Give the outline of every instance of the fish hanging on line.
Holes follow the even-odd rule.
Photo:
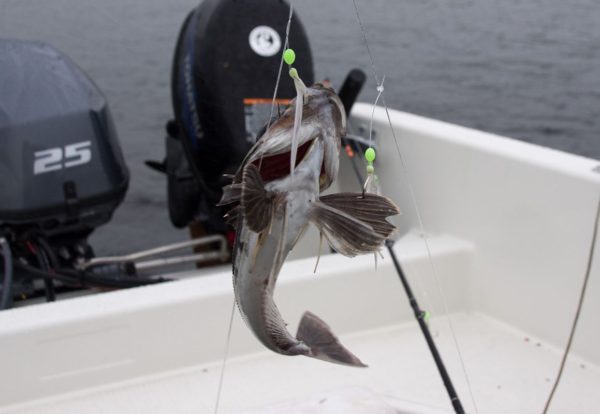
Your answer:
[[[398,207],[388,198],[366,192],[333,194],[320,197],[320,193],[329,187],[337,176],[341,141],[346,129],[346,116],[342,103],[333,90],[318,83],[303,90],[301,124],[295,125],[297,99],[291,102],[278,119],[274,121],[249,152],[230,184],[224,187],[221,205],[232,205],[225,218],[236,228],[236,240],[233,253],[233,282],[236,302],[243,318],[260,342],[273,351],[286,355],[301,355],[350,366],[365,366],[357,357],[342,345],[326,323],[308,310],[302,317],[296,336],[290,334],[273,298],[277,278],[284,261],[309,224],[315,225],[334,250],[348,257],[379,251],[386,239],[394,232],[395,227],[385,219],[400,212]],[[293,151],[297,149],[293,171],[289,171]],[[295,138],[296,149],[292,144],[293,134]]]

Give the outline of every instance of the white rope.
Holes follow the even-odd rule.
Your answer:
[[[581,312],[589,280],[591,273],[592,265],[594,261],[594,255],[596,243],[598,236],[598,230],[600,219],[600,199],[598,202],[594,227],[593,232],[592,240],[586,266],[586,269],[576,310],[568,339],[561,361],[555,381],[544,407],[543,414],[546,414],[560,382],[568,356],[570,351]]]

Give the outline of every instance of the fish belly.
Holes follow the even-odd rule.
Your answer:
[[[297,354],[293,351],[298,342],[286,329],[286,325],[273,300],[273,290],[282,264],[290,250],[285,247],[285,240],[280,241],[281,237],[283,220],[275,220],[272,224],[270,233],[264,233],[259,243],[259,235],[242,226],[240,240],[247,240],[238,255],[239,262],[234,280],[234,288],[237,305],[246,323],[260,342],[268,348],[279,353],[291,355]]]

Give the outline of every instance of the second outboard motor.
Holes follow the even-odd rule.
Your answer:
[[[129,181],[129,174],[121,150],[106,98],[89,77],[68,57],[53,47],[40,42],[0,39],[0,183],[0,244],[4,244],[0,262],[6,271],[0,283],[0,309],[11,307],[13,298],[23,298],[38,295],[37,282],[44,278],[47,300],[55,300],[54,283],[56,279],[75,285],[87,285],[74,270],[79,262],[92,258],[93,252],[87,241],[88,236],[99,226],[108,222],[125,195]]]
[[[115,209],[124,198],[129,183],[129,174],[121,150],[106,98],[86,74],[65,55],[52,47],[43,43],[17,40],[0,40],[0,141],[2,148],[0,157],[0,227],[9,227],[17,233],[29,230],[41,232],[52,238],[68,238],[76,234],[85,239],[96,227],[109,221]]]
[[[172,67],[172,95],[175,120],[168,123],[167,152],[166,162],[163,168],[168,174],[169,209],[172,222],[176,227],[183,227],[195,220],[203,225],[205,233],[226,233],[226,226],[222,219],[223,211],[215,206],[219,200],[224,183],[223,174],[234,174],[271,114],[273,96],[285,40],[285,33],[289,15],[289,4],[279,0],[206,0],[187,16],[178,39]],[[307,35],[295,14],[291,23],[289,43],[296,51],[298,57],[295,64],[307,84],[313,83],[313,65]],[[286,81],[285,67],[276,102],[285,106],[295,95],[293,84]]]

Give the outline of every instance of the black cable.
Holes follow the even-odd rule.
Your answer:
[[[36,229],[31,229],[24,234],[24,239],[27,243],[31,243],[30,248],[38,263],[39,268],[47,273],[51,273],[60,266],[58,259],[55,254],[53,249],[47,241],[43,233]],[[53,279],[47,276],[43,278],[46,301],[49,302],[56,300],[56,292]]]
[[[40,264],[42,269],[52,274],[53,269],[60,267],[59,261],[50,245],[43,236],[36,237],[40,251],[36,252],[41,256]],[[52,278],[46,277],[42,280],[44,280],[45,289],[47,301],[56,301],[56,296],[54,282]]]
[[[14,264],[14,267],[25,271],[34,276],[43,278],[46,277],[50,277],[54,279],[62,282],[68,285],[82,286],[81,278],[77,278],[70,276],[65,275],[61,273],[49,273],[38,268],[22,262],[17,260]]]
[[[46,272],[51,273],[53,268],[50,263],[48,256],[45,250],[39,246],[36,251],[36,255],[40,269]],[[44,277],[43,280],[44,281],[46,300],[49,302],[56,301],[56,296],[55,289],[53,280],[49,277]]]
[[[137,287],[171,281],[173,279],[161,278],[131,277],[129,273],[125,271],[115,272],[113,268],[107,273],[98,273],[94,271],[84,271],[67,268],[62,268],[59,259],[51,246],[43,234],[36,230],[32,230],[26,234],[25,240],[32,239],[36,242],[46,260],[45,265],[49,264],[49,268],[40,269],[21,261],[16,261],[14,265],[19,268],[31,274],[49,281],[59,281],[66,285],[81,287],[116,289],[120,289]],[[36,257],[43,268],[44,259],[40,259],[36,253]]]
[[[69,285],[74,285],[88,287],[111,288],[127,288],[136,287],[166,282],[171,280],[164,278],[154,278],[114,279],[99,277],[89,273],[68,269],[55,269],[55,272],[50,273],[35,267],[16,260],[14,266],[36,276],[44,278],[47,277],[57,280]]]
[[[60,263],[53,249],[44,236],[40,235],[35,238],[39,246],[41,246],[50,262],[50,265],[55,269],[60,267]]]
[[[0,299],[0,310],[8,309],[12,293],[13,272],[12,253],[8,241],[4,238],[0,238],[0,245],[4,263],[4,275],[2,289],[2,295]]]

